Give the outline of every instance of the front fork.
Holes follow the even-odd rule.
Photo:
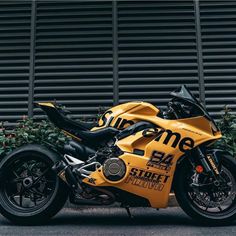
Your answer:
[[[199,167],[198,169],[197,167],[201,166],[204,173],[208,174],[212,177],[213,177],[215,181],[214,180],[215,185],[219,185],[220,177],[220,167],[219,163],[220,163],[219,157],[217,154],[217,152],[213,151],[212,152],[202,151],[202,149],[201,147],[197,147],[191,151],[191,157],[190,159],[193,166],[196,170],[198,172]]]

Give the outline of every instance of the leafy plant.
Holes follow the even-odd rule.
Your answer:
[[[43,120],[39,122],[35,122],[34,120],[29,118],[23,117],[13,129],[6,129],[3,122],[0,125],[0,157],[5,155],[16,148],[21,146],[25,144],[35,143],[47,146],[53,149],[59,150],[63,148],[64,144],[70,140],[70,138],[64,134],[61,130],[55,127],[51,122],[47,120]],[[105,108],[99,106],[97,115],[93,117],[88,117],[84,118],[84,121],[97,123],[101,115],[105,110]],[[65,108],[58,105],[61,109]]]
[[[235,158],[236,156],[236,116],[232,114],[231,110],[226,106],[225,105],[224,112],[224,113],[221,118],[218,122],[218,125],[223,135],[222,139],[221,139],[216,143],[216,147],[229,151]]]
[[[44,121],[36,122],[32,119],[26,118],[18,122],[16,127],[10,130],[6,129],[2,123],[0,131],[0,155],[3,156],[16,148],[21,146],[25,144],[35,143],[43,145],[55,149],[61,149],[64,145],[70,138],[66,136],[63,132],[54,126],[51,122],[43,120]]]

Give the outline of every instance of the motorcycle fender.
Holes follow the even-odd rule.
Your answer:
[[[210,149],[207,151],[207,155],[210,155],[213,159],[217,166],[220,171],[221,167],[221,163],[222,157],[223,159],[225,155],[230,156],[232,155],[227,151],[219,149]]]

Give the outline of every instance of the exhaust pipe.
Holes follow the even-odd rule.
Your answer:
[[[75,193],[82,193],[83,191],[82,187],[81,186],[76,178],[73,173],[70,165],[68,165],[63,161],[59,161],[52,166],[52,170],[56,173],[58,177],[64,181]]]

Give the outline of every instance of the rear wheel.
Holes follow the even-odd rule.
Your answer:
[[[0,187],[0,212],[11,221],[20,224],[39,224],[43,223],[58,212],[63,206],[67,198],[67,191],[65,191],[65,186],[52,170],[53,160],[49,157],[36,152],[23,152],[9,158],[7,156],[1,163],[1,177],[2,179]]]
[[[204,174],[197,174],[192,168],[192,167],[186,158],[177,168],[174,185],[175,189],[176,198],[178,202],[181,207],[188,215],[204,224],[210,224],[219,225],[226,224],[236,219],[236,160],[229,156],[223,156],[222,159],[222,165],[220,174],[222,180],[219,184],[214,183],[214,179]]]

